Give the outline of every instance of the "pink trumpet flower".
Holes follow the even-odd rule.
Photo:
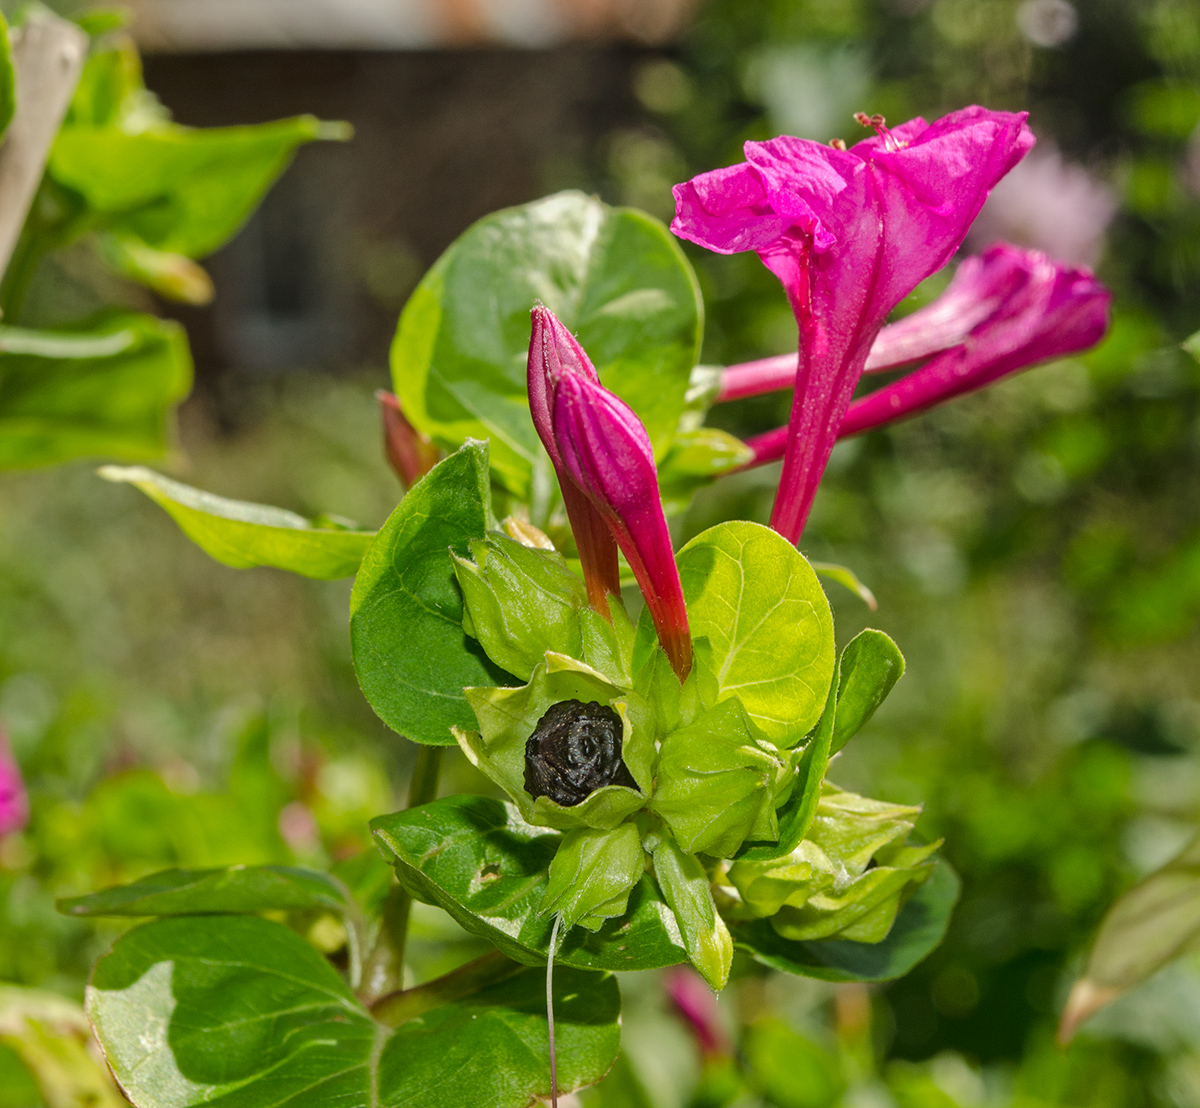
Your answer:
[[[875,339],[864,367],[864,373],[885,372],[929,357],[964,342],[973,329],[1000,309],[1016,287],[1008,271],[1012,268],[1006,257],[996,257],[990,249],[977,267],[975,258],[963,263],[945,291],[933,302],[894,323],[884,326]],[[722,372],[718,403],[790,388],[794,385],[797,362],[795,355],[784,354],[728,367]],[[1012,247],[1007,247],[1008,251],[1021,253]]]
[[[375,395],[380,405],[383,424],[385,455],[393,470],[406,487],[410,487],[435,465],[440,453],[429,438],[415,429],[404,414],[399,400],[395,395],[384,390],[378,390]]]
[[[582,566],[590,605],[609,620],[608,596],[621,596],[617,544],[606,522],[564,466],[554,430],[553,416],[557,391],[564,377],[577,374],[599,385],[598,374],[587,355],[571,333],[548,308],[538,304],[532,311],[532,330],[527,366],[527,387],[531,414],[535,428],[554,467]]]
[[[28,798],[23,778],[16,762],[12,756],[4,735],[0,732],[0,837],[18,831],[25,827],[29,817]]]
[[[620,398],[602,387],[588,356],[548,308],[535,308],[529,379],[530,403],[535,423],[558,472],[566,501],[568,488],[576,492],[590,511],[587,527],[596,519],[624,554],[641,588],[660,640],[681,682],[691,668],[692,646],[680,580],[662,507],[652,445],[638,417]],[[582,555],[583,543],[568,501],[568,511]],[[546,414],[550,413],[548,433],[542,433]]]
[[[820,479],[872,347],[889,313],[919,282],[944,265],[958,247],[992,187],[1034,144],[1024,115],[970,107],[929,124],[918,118],[889,131],[881,117],[855,117],[878,133],[850,149],[786,137],[745,145],[746,162],[707,173],[675,187],[676,215],[671,227],[676,234],[722,254],[754,250],[783,284],[799,325],[800,343],[783,471],[772,515],[771,525],[791,542],[799,541]]]
[[[926,364],[850,405],[839,431],[839,437],[849,437],[905,417],[989,384],[1007,375],[1044,361],[1087,349],[1099,341],[1107,331],[1111,293],[1086,269],[1062,265],[1041,253],[999,243],[980,255],[964,259],[944,296],[924,310],[934,321],[934,333],[949,313],[933,313],[944,299],[957,306],[963,319],[976,319],[962,340],[941,351]],[[788,429],[781,428],[748,441],[755,454],[751,465],[762,464],[784,455]],[[988,305],[988,313],[979,319],[977,305]],[[901,322],[907,324],[923,313],[919,311]],[[916,337],[920,328],[910,326],[909,332]]]

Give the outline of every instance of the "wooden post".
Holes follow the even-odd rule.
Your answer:
[[[6,270],[42,177],[49,152],[77,85],[88,48],[88,37],[77,25],[44,11],[32,12],[22,26],[11,31],[16,84],[16,110],[0,148],[0,276]]]

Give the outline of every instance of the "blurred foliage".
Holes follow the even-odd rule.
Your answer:
[[[782,132],[855,139],[854,110],[932,117],[968,102],[1029,111],[1036,132],[1111,188],[1120,202],[1098,270],[1117,295],[1113,333],[1102,347],[838,448],[813,514],[804,552],[852,567],[881,601],[873,615],[849,594],[832,593],[843,642],[869,621],[902,644],[909,670],[871,726],[832,768],[837,784],[926,809],[918,830],[937,838],[964,879],[964,897],[944,946],[903,981],[871,993],[782,977],[740,963],[718,1009],[733,1047],[707,1059],[651,974],[625,981],[625,1053],[612,1075],[583,1099],[591,1107],[896,1105],[900,1108],[1200,1105],[1200,969],[1177,963],[1091,1020],[1066,1052],[1052,1044],[1059,1010],[1108,905],[1192,837],[1200,803],[1200,371],[1177,344],[1200,324],[1200,4],[1185,0],[708,0],[679,48],[644,55],[633,73],[645,123],[609,134],[592,161],[547,166],[547,190],[573,184],[669,217],[671,183],[739,157],[741,141]],[[115,932],[54,914],[52,900],[162,868],[242,861],[327,862],[364,846],[365,818],[388,808],[412,757],[370,714],[350,673],[344,583],[302,581],[262,568],[238,574],[212,563],[146,504],[80,470],[6,477],[0,490],[0,710],[34,794],[30,830],[0,843],[0,978],[80,995],[87,967]],[[178,474],[190,483],[314,516],[333,510],[377,526],[400,493],[381,460],[369,386],[385,381],[382,365],[371,382],[292,379],[250,389],[241,430],[218,439],[198,401],[185,421]],[[723,364],[794,348],[795,324],[776,282],[752,256],[719,258],[690,249],[708,309],[703,360]],[[729,515],[766,520],[777,473],[762,471],[725,479],[703,495],[682,523],[683,539]],[[463,961],[471,945],[442,946],[443,917],[419,914],[414,937],[422,976]],[[761,397],[719,410],[720,426],[742,435],[782,423],[787,400]],[[0,1107],[31,1108],[35,1094],[0,1046]],[[488,787],[455,756],[442,792]]]

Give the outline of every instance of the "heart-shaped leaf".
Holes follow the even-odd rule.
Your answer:
[[[450,1108],[468,1104],[482,1108],[523,1108],[550,1091],[544,976],[536,971],[523,973],[461,999],[428,1010],[393,1029],[376,1022],[317,951],[285,926],[254,917],[180,918],[152,922],[126,933],[97,965],[87,992],[86,1008],[113,1073],[135,1108],[188,1108],[217,1101],[225,1108],[251,1108],[286,1103],[292,1108]],[[615,1059],[619,1044],[619,995],[613,978],[566,969],[555,976],[558,1083],[563,1091],[599,1081]]]
[[[712,648],[717,700],[737,695],[751,720],[767,738],[781,747],[794,746],[820,718],[833,674],[835,657],[832,615],[816,575],[802,555],[775,531],[751,522],[733,521],[715,525],[683,547],[677,558],[693,638],[707,637]]]
[[[514,960],[530,965],[545,964],[553,917],[539,915],[548,881],[548,868],[562,838],[559,832],[525,823],[515,806],[488,798],[466,795],[448,798],[371,821],[376,838],[394,861],[399,879],[416,899],[442,907],[467,930],[488,940]],[[643,876],[631,891],[627,915],[607,922],[594,933],[578,926],[565,935],[556,955],[556,963],[591,969],[628,970],[659,968],[688,960],[674,917],[650,877]]]
[[[364,558],[351,596],[351,644],[355,668],[365,696],[381,719],[400,734],[425,745],[454,745],[451,726],[473,730],[476,720],[463,695],[463,687],[501,685],[512,681],[488,661],[477,643],[463,632],[463,604],[450,551],[465,557],[470,539],[483,539],[488,521],[490,497],[487,443],[472,441],[437,465],[409,491],[381,529]]]
[[[167,511],[187,536],[216,560],[237,569],[267,565],[317,579],[337,579],[355,574],[375,532],[325,527],[284,509],[224,498],[186,485],[142,467],[105,466],[98,473],[107,480],[133,484]]]
[[[566,192],[487,216],[469,228],[442,256],[421,281],[402,314],[391,353],[394,387],[412,424],[451,450],[470,437],[491,439],[493,468],[512,493],[529,501],[535,461],[548,467],[529,414],[525,388],[531,307],[543,302],[575,333],[596,366],[603,384],[631,405],[645,425],[661,461],[675,434],[701,336],[701,302],[694,274],[675,241],[660,222],[633,209],[613,208],[579,192]]]
[[[882,981],[895,979],[907,973],[936,948],[944,936],[960,890],[959,879],[946,861],[939,860],[928,880],[916,890],[900,910],[886,938],[876,944],[839,939],[793,941],[782,938],[767,919],[730,924],[736,947],[752,954],[759,962],[781,971],[833,981]]]

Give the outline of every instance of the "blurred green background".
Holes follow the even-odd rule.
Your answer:
[[[740,157],[740,142],[782,132],[856,140],[855,110],[931,118],[968,103],[1028,111],[1040,143],[1027,171],[989,210],[974,247],[1001,236],[1094,264],[1116,295],[1111,337],[1087,356],[1046,367],[836,450],[802,547],[809,556],[849,564],[880,598],[875,614],[846,592],[832,595],[841,642],[868,623],[890,632],[907,655],[908,672],[884,708],[830,771],[838,784],[892,800],[925,804],[922,833],[941,837],[965,887],[947,942],[908,978],[869,994],[740,967],[719,1005],[733,1052],[704,1060],[653,977],[625,981],[627,1052],[614,1075],[584,1098],[591,1105],[773,1104],[779,1108],[1200,1105],[1200,964],[1177,963],[1094,1019],[1067,1051],[1052,1043],[1058,1012],[1100,918],[1115,896],[1172,855],[1196,829],[1200,797],[1200,366],[1178,346],[1200,323],[1200,4],[1174,0],[709,0],[671,48],[597,47],[627,103],[584,141],[549,143],[514,201],[572,185],[670,217],[670,184]],[[27,832],[0,840],[0,978],[75,995],[114,932],[55,914],[52,900],[171,866],[338,859],[366,847],[365,820],[399,805],[413,752],[377,722],[358,692],[349,661],[348,582],[318,583],[266,570],[232,571],[208,560],[150,502],[78,465],[0,479],[0,719],[30,785],[34,814]],[[368,349],[354,364],[253,373],[230,357],[185,406],[170,473],[220,494],[380,524],[401,492],[382,459],[372,390],[386,384],[386,348]],[[795,348],[795,327],[779,286],[752,256],[720,258],[689,248],[707,300],[705,361],[727,363]],[[720,481],[678,522],[681,539],[731,514],[766,521],[777,473],[773,468]],[[711,421],[745,435],[786,420],[786,398],[764,398],[718,409]],[[0,1053],[0,1108],[29,1108],[36,1095]],[[444,792],[486,787],[457,756],[445,774]],[[516,65],[562,64],[531,50]],[[469,120],[445,143],[471,143]],[[945,280],[935,278],[911,302],[926,301]],[[421,924],[432,937],[442,925],[431,911]]]

